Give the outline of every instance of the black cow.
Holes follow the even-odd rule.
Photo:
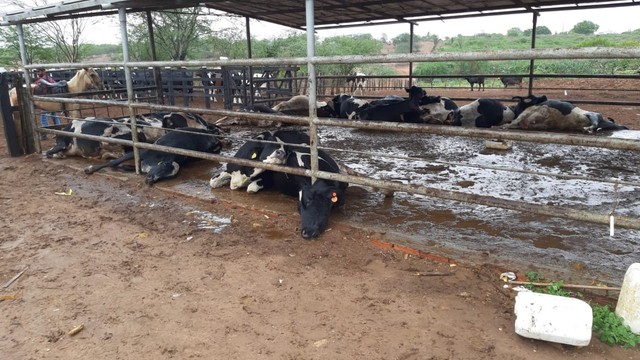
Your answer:
[[[235,164],[228,163],[225,170],[217,176],[210,179],[210,186],[213,188],[219,188],[229,183],[231,190],[247,187],[247,192],[254,193],[265,187],[271,187],[270,176],[262,177],[265,173],[262,169]],[[259,158],[266,144],[261,141],[272,139],[272,134],[269,132],[263,132],[244,143],[235,154],[234,157],[244,159],[259,161]]]
[[[180,167],[199,159],[193,157],[146,149],[140,150],[141,166],[141,171],[147,174],[145,181],[149,186],[163,179],[168,179],[176,177],[179,171]],[[222,146],[217,136],[219,133],[211,129],[182,128],[177,131],[169,132],[156,141],[155,144],[165,146],[201,152],[212,153],[216,154],[221,152]],[[100,165],[93,165],[84,169],[85,174],[91,174],[105,167],[117,167],[124,162],[134,158],[133,151],[119,158]],[[126,170],[131,170],[132,166],[122,166]]]
[[[473,90],[474,84],[478,84],[478,90],[479,92],[481,87],[483,92],[485,87],[484,80],[484,76],[474,76],[472,77],[463,77],[469,82],[470,86],[472,92]]]
[[[421,98],[426,96],[426,92],[420,87],[413,86],[406,90],[410,97],[401,101],[394,99],[387,101],[381,101],[375,104],[371,104],[361,109],[358,113],[360,120],[372,120],[398,122],[407,122],[414,123],[421,122],[420,118],[421,110],[419,106]]]
[[[116,158],[122,155],[123,149],[122,145],[62,135],[56,135],[55,140],[55,145],[50,149],[46,151],[46,158],[63,158],[67,156],[78,156],[86,158],[98,158],[103,159]],[[109,118],[89,118],[82,120],[78,119],[74,120],[65,126],[62,130],[77,134],[100,136],[126,140],[132,140],[132,135],[130,127],[126,124],[115,121]],[[138,131],[138,140],[145,142],[146,138],[141,128]],[[131,149],[124,149],[126,151]]]
[[[499,101],[494,99],[482,98],[476,100],[453,111],[453,125],[457,126],[489,128],[493,126],[501,125],[509,123],[519,116],[526,108],[547,100],[546,96],[537,97],[532,95],[528,97],[514,97],[513,99],[518,101],[514,106],[505,106]]]
[[[312,185],[310,177],[294,175],[278,172],[272,172],[273,178],[273,187],[282,193],[299,198],[298,208],[301,218],[301,235],[306,239],[311,239],[317,237],[326,229],[330,213],[333,208],[345,205],[344,192],[348,184],[334,180],[317,179]],[[310,169],[310,152],[308,146],[284,145],[284,143],[308,145],[310,140],[308,135],[298,131],[286,130],[279,130],[272,135],[277,144],[266,144],[260,156],[261,161],[271,163],[279,163],[292,167]],[[325,152],[318,148],[318,160],[319,170],[329,172],[340,173],[339,168],[335,161]]]
[[[206,129],[210,129],[214,130],[219,128],[216,125],[209,123],[201,116],[195,113],[185,112],[172,112],[162,114],[163,127],[173,129],[185,127]]]
[[[500,77],[500,79],[506,89],[510,84],[511,86],[518,85],[520,89],[521,87],[522,89],[522,84],[523,78],[522,76],[502,76],[504,77]]]
[[[537,130],[540,131],[558,131],[581,132],[593,133],[595,131],[609,131],[624,130],[628,128],[626,126],[615,124],[612,118],[604,119],[600,113],[583,110],[568,102],[555,100],[548,100],[529,107],[520,114],[512,123],[504,126],[511,129]]]

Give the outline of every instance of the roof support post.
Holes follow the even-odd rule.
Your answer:
[[[533,22],[531,37],[531,49],[535,49],[536,41],[537,16],[538,18],[539,14],[540,13],[533,11],[533,19],[532,24]],[[534,59],[530,59],[529,72],[529,78],[528,95],[531,96],[532,94],[534,75]]]
[[[413,53],[414,33],[414,22],[410,22],[410,28],[409,49],[409,54]],[[413,84],[413,62],[409,62],[409,83],[407,87],[408,88],[410,88]]]
[[[138,174],[140,174],[140,162],[139,149],[135,145],[138,141],[136,125],[136,115],[135,108],[131,106],[134,98],[131,70],[128,64],[129,60],[129,55],[127,31],[126,16],[126,8],[123,7],[118,8],[120,26],[122,45],[124,69],[127,92],[127,100],[130,118],[131,120],[132,140],[134,144],[133,148],[136,172]]]
[[[250,18],[245,16],[246,22],[246,26],[247,48],[247,55],[250,60],[252,57],[252,46],[250,26]],[[250,95],[249,97],[250,101],[250,105],[254,103],[253,76],[253,67],[249,65],[248,69],[249,75],[249,79],[248,79]]]
[[[306,21],[307,43],[307,54],[309,101],[309,126],[311,165],[312,183],[316,182],[318,169],[318,152],[317,145],[318,140],[317,135],[317,100],[316,77],[314,60],[315,54],[315,25],[314,0],[306,0]]]
[[[23,66],[29,64],[26,52],[24,37],[23,24],[19,22],[16,27],[19,43],[19,49],[21,60]],[[23,67],[24,79],[27,91],[25,91],[29,98],[28,104],[30,111],[27,113],[35,114],[35,110],[34,103],[31,97],[31,78],[29,72],[30,71]],[[20,115],[22,122],[30,121],[32,125],[32,129],[34,129],[41,126],[35,121],[35,116],[30,118],[26,118],[21,110]],[[35,150],[40,153],[41,150],[40,142],[34,137],[39,134],[34,131],[33,134],[34,138]],[[19,92],[19,89],[16,88],[16,91]]]
[[[153,22],[151,14],[151,11],[147,10],[146,13],[147,26],[149,35],[151,55],[153,61],[157,61],[157,55],[155,43],[155,39],[153,27]],[[164,104],[164,99],[161,80],[161,75],[160,70],[156,65],[153,68],[154,81],[156,85],[156,92],[157,102],[160,104]]]

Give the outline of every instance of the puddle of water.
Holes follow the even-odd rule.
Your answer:
[[[543,249],[547,249],[551,248],[565,250],[570,250],[571,248],[563,244],[562,238],[555,236],[542,236],[533,241],[533,245],[537,248]]]
[[[221,217],[215,214],[206,211],[196,210],[191,210],[186,213],[187,216],[194,217],[196,220],[196,225],[198,229],[212,230],[212,232],[217,234],[220,233],[231,224],[231,218]]]
[[[562,206],[606,214],[616,205],[616,214],[631,217],[640,217],[640,186],[619,185],[617,198],[613,190],[615,185],[589,180],[566,180],[548,176],[476,168],[469,165],[488,165],[532,171],[563,173],[592,177],[612,178],[640,183],[640,154],[624,151],[515,142],[510,151],[485,151],[484,140],[416,134],[365,132],[346,129],[321,129],[322,146],[359,151],[367,154],[329,151],[333,157],[360,173],[379,179],[394,179],[403,183],[413,183],[441,189],[534,203],[549,206]],[[619,283],[628,265],[640,259],[640,231],[616,228],[616,237],[610,238],[608,225],[593,224],[398,192],[391,198],[356,187],[350,187],[347,191],[347,202],[344,208],[332,214],[332,220],[358,225],[387,235],[392,240],[411,242],[412,246],[424,251],[446,252],[452,256],[471,261],[477,256],[480,261],[513,266],[514,270],[524,271],[544,266],[555,269],[576,271],[578,263],[581,275]],[[243,203],[278,212],[295,212],[295,200],[266,192],[250,196],[244,193],[220,189],[212,192],[228,201]],[[220,168],[219,164],[205,161],[202,170],[192,170],[196,180],[190,180],[191,171],[178,178],[180,191],[202,195],[211,192],[207,184],[210,170]],[[284,234],[274,229],[263,234],[267,239],[278,240]],[[420,160],[382,157],[376,153],[411,156]],[[231,156],[240,145],[240,141],[231,149],[224,150]],[[215,227],[219,222],[209,219],[203,222]],[[248,137],[248,132],[238,134]],[[451,162],[443,164],[435,161]]]

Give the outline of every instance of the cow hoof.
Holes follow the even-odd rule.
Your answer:
[[[218,179],[217,177],[215,178],[210,179],[210,183],[209,184],[211,188],[219,188],[223,186],[229,182],[224,180],[226,179]]]
[[[263,187],[259,185],[254,182],[247,186],[247,192],[250,193],[256,193],[262,189]]]

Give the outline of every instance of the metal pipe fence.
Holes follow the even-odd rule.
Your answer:
[[[126,102],[100,99],[83,99],[33,96],[32,100],[84,104],[92,104],[129,107],[132,119],[138,109],[174,111],[187,111],[224,116],[233,116],[253,121],[269,120],[308,126],[313,129],[317,126],[331,126],[363,129],[473,137],[489,139],[510,140],[598,147],[623,150],[640,151],[640,142],[632,140],[596,137],[568,134],[557,134],[524,132],[396,123],[340,120],[312,117],[297,117],[234,112],[226,110],[206,109],[171,106],[140,102],[132,97],[131,74],[126,71],[128,97]],[[457,53],[376,55],[372,56],[344,56],[291,58],[161,62],[112,62],[81,64],[50,64],[25,66],[26,70],[38,67],[76,68],[82,66],[122,67],[126,68],[143,67],[186,66],[190,67],[213,66],[292,65],[346,63],[350,64],[367,63],[438,61],[499,60],[618,58],[640,58],[640,49],[591,48],[587,49],[539,49],[508,51]],[[409,184],[402,184],[366,177],[290,168],[219,155],[202,153],[138,142],[133,142],[69,133],[51,129],[40,129],[43,132],[123,144],[142,149],[151,149],[216,161],[227,162],[294,174],[335,180],[457,201],[461,201],[576,220],[609,224],[609,215],[595,214],[579,210],[526,203],[473,194],[464,193]],[[622,217],[618,217],[616,221],[619,226],[640,229],[640,220]],[[136,123],[132,121],[132,129],[135,133]],[[315,76],[310,76],[310,80],[315,80]],[[312,149],[317,145],[312,142]]]

